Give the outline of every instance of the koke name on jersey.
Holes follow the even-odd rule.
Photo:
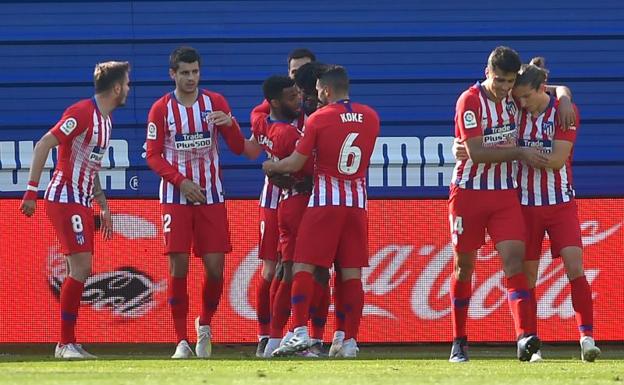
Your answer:
[[[359,123],[363,123],[363,114],[361,113],[351,112],[347,112],[345,113],[341,113],[340,116],[342,123],[354,122]]]
[[[210,132],[197,132],[199,133],[183,134],[175,134],[175,150],[188,150],[204,148],[211,146],[211,141]]]

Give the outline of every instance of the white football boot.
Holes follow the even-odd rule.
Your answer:
[[[593,338],[589,336],[585,336],[580,339],[581,351],[581,359],[586,362],[594,362],[597,357],[601,354],[601,350],[596,346]]]
[[[171,357],[173,359],[187,359],[192,357],[193,356],[193,352],[191,348],[186,340],[182,340],[177,344],[175,352]]]
[[[98,357],[89,353],[84,350],[81,345],[73,343],[63,345],[57,344],[55,348],[55,358],[70,359],[94,359]]]
[[[339,330],[334,332],[334,337],[333,335],[332,343],[329,350],[329,357],[336,357],[336,355],[342,348],[344,341],[345,334],[344,331],[339,331]]]
[[[212,352],[211,335],[211,329],[209,325],[199,325],[200,316],[195,319],[195,326],[197,334],[197,342],[195,348],[195,352],[198,358],[209,358]]]

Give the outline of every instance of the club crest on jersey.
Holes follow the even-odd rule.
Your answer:
[[[542,122],[542,132],[551,137],[554,135],[554,126],[553,122]]]
[[[478,127],[477,126],[477,122],[475,113],[472,111],[468,110],[464,112],[463,117],[464,126],[466,129],[470,129]]]
[[[188,150],[205,148],[211,146],[211,139],[209,131],[203,131],[203,132],[184,134],[175,134],[175,150]]]
[[[511,101],[510,102],[506,102],[506,104],[505,108],[509,115],[515,115],[517,112],[517,107],[515,103],[516,102]]]
[[[206,111],[202,111],[200,112],[201,120],[206,122],[209,123],[209,117],[207,116],[213,112],[208,110]]]
[[[150,122],[148,123],[147,132],[147,139],[154,140],[158,139],[157,138],[157,128],[155,124],[156,123]]]
[[[77,244],[79,245],[83,245],[85,242],[85,238],[82,232],[80,233],[75,234]]]
[[[68,135],[77,127],[77,123],[76,119],[72,118],[68,118],[60,127],[60,130],[66,135]]]

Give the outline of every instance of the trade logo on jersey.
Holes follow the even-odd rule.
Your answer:
[[[147,132],[147,139],[152,140],[156,140],[157,138],[157,128],[155,124],[156,123],[150,122],[148,123]]]
[[[77,123],[76,119],[72,118],[68,118],[60,127],[60,130],[66,135],[70,135],[71,132],[77,127]]]
[[[554,126],[553,122],[543,122],[542,125],[542,132],[546,134],[547,136],[552,137],[554,134]]]
[[[477,126],[477,122],[475,113],[472,111],[468,110],[464,112],[463,116],[463,120],[465,128],[468,129],[476,128]]]
[[[506,102],[506,107],[505,107],[508,114],[513,116],[514,115],[517,113],[517,107],[515,103],[516,102],[511,101],[510,102]]]
[[[211,146],[211,139],[209,131],[205,131],[196,133],[188,134],[175,134],[175,141],[174,145],[176,150],[185,150],[198,149],[205,148]]]

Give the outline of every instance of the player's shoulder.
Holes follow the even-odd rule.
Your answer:
[[[94,111],[95,107],[94,99],[92,98],[87,98],[89,99],[84,99],[80,100],[69,106],[66,110],[66,111],[70,112],[69,111],[81,113],[91,113]]]
[[[155,101],[152,105],[152,109],[157,108],[165,108],[167,104],[172,98],[172,92],[168,92]]]
[[[461,101],[478,101],[480,97],[481,90],[480,89],[477,85],[473,85],[467,89],[462,92],[458,98],[458,103]]]
[[[205,89],[200,89],[200,93],[203,95],[208,96],[212,102],[213,103],[224,103],[226,102],[226,98],[221,94],[217,92]]]

